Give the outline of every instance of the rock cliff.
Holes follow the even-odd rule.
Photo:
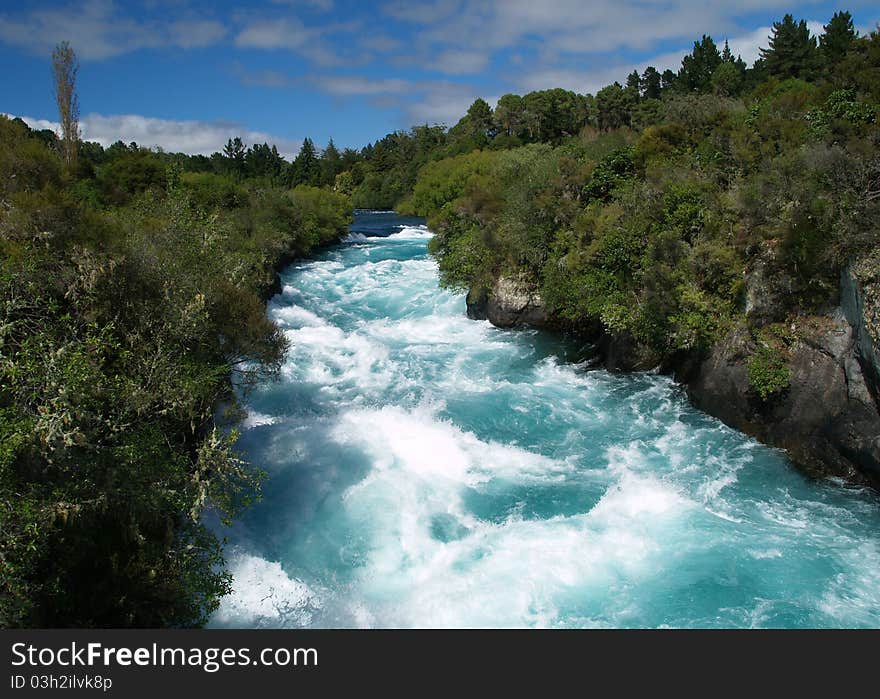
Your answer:
[[[857,356],[858,341],[854,330],[840,309],[832,315],[800,319],[793,331],[798,338],[791,349],[789,361],[790,385],[782,394],[765,401],[749,389],[747,362],[753,348],[751,336],[744,326],[738,327],[717,344],[687,384],[688,395],[697,407],[765,443],[785,449],[793,460],[811,475],[834,475],[855,482],[880,484],[880,415]]]
[[[661,370],[674,374],[686,387],[691,401],[699,408],[767,444],[785,449],[795,463],[813,476],[834,476],[880,488],[880,267],[880,252],[842,271],[839,305],[824,315],[805,316],[786,321],[791,343],[787,351],[788,387],[766,400],[757,395],[749,383],[748,361],[755,351],[755,340],[748,326],[781,320],[771,297],[784,291],[784,280],[771,279],[759,265],[747,282],[746,313],[741,323],[715,344],[707,356],[676,357],[661,365]],[[554,324],[537,292],[523,280],[503,276],[488,290],[467,295],[468,317],[488,320],[500,328],[524,325],[546,327]],[[650,369],[633,338],[610,335],[597,326],[590,337],[603,366],[612,371]]]

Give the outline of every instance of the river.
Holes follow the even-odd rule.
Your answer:
[[[670,378],[647,373],[616,375],[578,363],[579,351],[558,337],[533,330],[506,331],[466,318],[464,295],[440,289],[423,222],[378,212],[358,212],[348,240],[312,260],[293,264],[282,274],[283,292],[270,302],[268,312],[292,342],[279,381],[262,384],[243,399],[248,410],[239,447],[268,473],[263,496],[225,535],[234,588],[211,620],[216,627],[880,627],[880,509],[876,495],[834,482],[808,480],[780,452],[759,444],[693,408]]]

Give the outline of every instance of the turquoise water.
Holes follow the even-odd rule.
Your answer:
[[[576,363],[578,351],[558,338],[535,331],[504,331],[466,318],[463,295],[438,289],[435,265],[427,253],[428,232],[419,220],[362,212],[348,241],[311,261],[294,264],[283,273],[284,290],[268,309],[292,342],[280,381],[262,385],[245,398],[249,411],[240,444],[251,460],[269,471],[263,497],[228,534],[234,590],[215,615],[212,625],[246,627],[880,627],[880,510],[876,496],[835,483],[807,481],[777,451],[764,447],[694,409],[669,378],[650,374],[614,375]]]

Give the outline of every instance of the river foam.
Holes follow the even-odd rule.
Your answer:
[[[278,627],[732,627],[877,626],[880,620],[880,513],[873,495],[833,483],[809,481],[794,470],[780,452],[760,445],[692,408],[672,380],[653,374],[613,375],[570,360],[578,349],[537,331],[505,331],[465,318],[463,295],[438,288],[436,266],[426,252],[430,232],[418,221],[383,213],[360,213],[348,241],[313,261],[295,264],[283,273],[283,292],[270,302],[269,313],[292,343],[279,382],[262,384],[243,399],[249,410],[240,444],[252,461],[269,471],[262,502],[252,508],[229,534],[234,590],[211,620],[215,626]]]

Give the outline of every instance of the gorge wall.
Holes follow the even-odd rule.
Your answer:
[[[764,443],[785,449],[793,461],[809,475],[840,477],[850,482],[880,487],[880,288],[880,264],[870,259],[849,266],[841,273],[839,303],[822,315],[804,316],[788,321],[787,331],[792,339],[787,351],[788,388],[769,398],[762,398],[749,386],[748,361],[757,349],[747,323],[772,311],[773,293],[784,293],[784,284],[770,292],[759,268],[753,271],[747,286],[745,315],[741,323],[726,333],[705,356],[678,356],[659,367],[685,385],[689,398],[699,408]],[[487,319],[498,327],[559,327],[536,290],[521,278],[501,277],[488,290],[472,291],[467,296],[467,315],[473,319]],[[585,332],[594,345],[600,364],[611,371],[649,370],[631,338],[607,333],[598,326]]]

